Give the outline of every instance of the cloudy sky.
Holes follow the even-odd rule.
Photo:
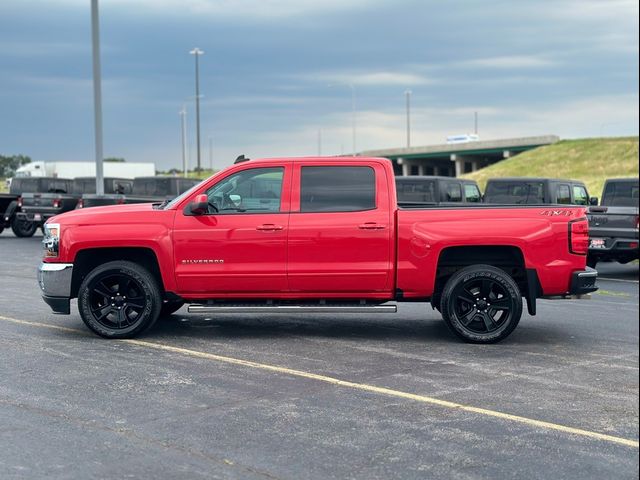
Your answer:
[[[347,0],[100,0],[101,26],[105,155],[124,157],[129,161],[155,161],[159,168],[180,167],[180,108],[187,106],[191,163],[195,163],[194,57],[187,52],[197,46],[206,52],[201,58],[202,164],[209,164],[209,137],[213,144],[213,163],[217,168],[228,164],[241,152],[251,157],[318,154],[320,134],[323,154],[351,153],[351,84],[356,96],[357,150],[393,147],[405,145],[405,90],[412,90],[412,145],[442,143],[447,135],[472,132],[474,111],[479,113],[479,135],[484,139],[550,134],[568,138],[595,136],[638,135],[638,0],[521,0],[515,1]],[[26,154],[37,160],[93,160],[90,0],[0,0],[0,154]]]

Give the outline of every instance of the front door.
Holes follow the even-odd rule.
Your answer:
[[[265,294],[287,291],[286,262],[286,251],[289,213],[290,166],[251,167],[229,175],[219,181],[205,192],[209,199],[209,214],[194,216],[182,211],[177,212],[174,226],[175,264],[176,279],[180,294],[202,294],[204,298],[221,294]]]

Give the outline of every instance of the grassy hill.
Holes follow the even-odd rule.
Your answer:
[[[591,195],[600,196],[606,178],[638,176],[638,137],[617,137],[615,138],[594,138],[574,140],[564,140],[552,145],[537,148],[464,176],[477,181],[483,190],[488,179],[494,177],[527,176],[566,178],[584,181]]]

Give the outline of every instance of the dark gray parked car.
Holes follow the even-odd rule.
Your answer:
[[[595,202],[589,196],[586,186],[581,181],[550,178],[512,177],[514,178],[503,178],[489,179],[485,188],[484,203],[503,204],[545,204],[588,205]]]

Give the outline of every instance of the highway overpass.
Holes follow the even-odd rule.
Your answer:
[[[554,135],[546,135],[530,137],[482,141],[474,141],[463,143],[364,151],[359,154],[365,156],[383,157],[392,160],[396,175],[408,176],[413,175],[426,175],[459,176],[476,170],[511,157],[519,153],[545,145],[553,144],[559,141],[559,137]]]

